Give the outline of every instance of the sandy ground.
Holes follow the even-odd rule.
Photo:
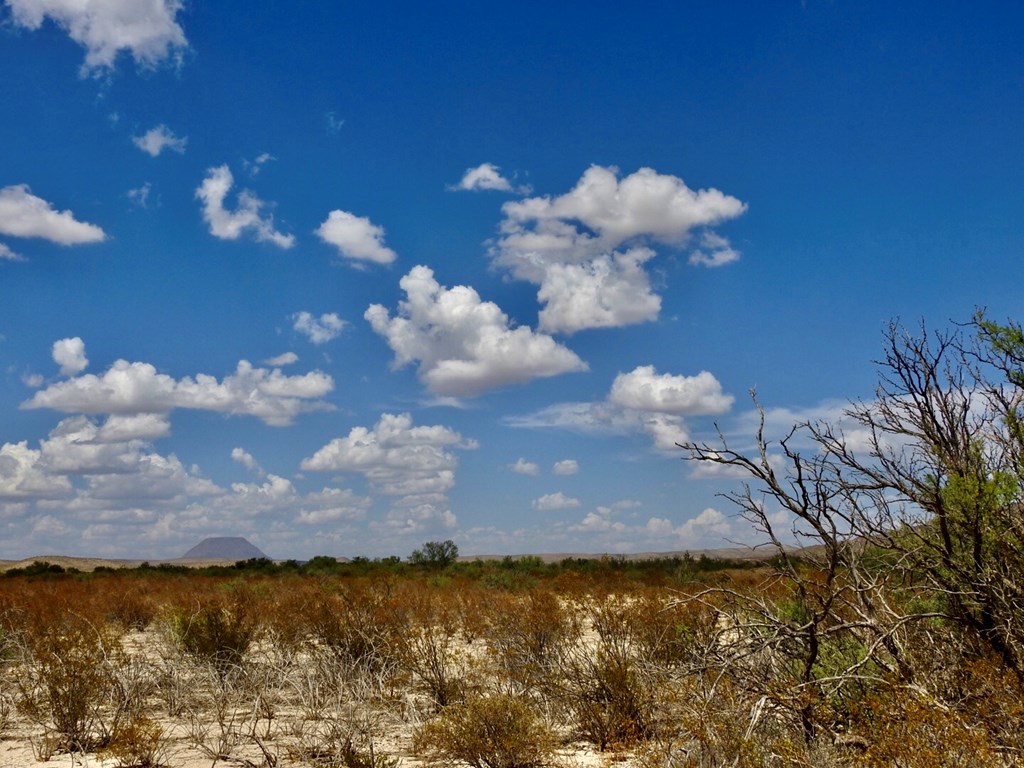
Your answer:
[[[281,768],[343,765],[315,760],[316,750],[333,743],[322,735],[333,727],[347,734],[363,751],[372,742],[375,752],[397,759],[397,768],[418,768],[424,764],[412,754],[412,738],[418,724],[433,716],[433,705],[424,695],[408,691],[394,691],[386,704],[375,710],[310,672],[316,664],[313,658],[278,658],[272,648],[257,649],[244,677],[219,685],[211,669],[173,650],[164,629],[151,629],[126,635],[122,641],[128,680],[137,680],[145,691],[145,715],[161,727],[159,764],[174,768],[213,768],[218,765]],[[0,768],[49,768],[83,766],[110,768],[122,765],[116,758],[101,753],[48,752],[45,717],[29,717],[14,704],[19,694],[17,667],[9,664],[0,682]],[[565,768],[605,768],[611,764],[629,766],[632,761],[628,754],[597,751],[591,744],[570,741],[571,734],[564,730],[565,738],[556,763]],[[485,652],[483,642],[461,640],[464,659],[480,659]],[[173,665],[176,682],[169,682],[165,672]],[[173,708],[179,709],[173,717],[167,713]]]

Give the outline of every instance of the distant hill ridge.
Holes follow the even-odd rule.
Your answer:
[[[246,560],[256,558],[264,558],[269,559],[266,554],[243,537],[211,537],[205,539],[190,549],[182,556],[181,560]]]

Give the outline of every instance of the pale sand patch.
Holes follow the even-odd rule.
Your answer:
[[[325,693],[324,720],[312,720],[311,692],[302,688],[302,674],[315,660],[310,657],[280,658],[267,642],[253,651],[252,681],[244,681],[220,700],[210,670],[178,654],[163,630],[152,629],[125,634],[121,648],[137,669],[159,681],[161,672],[173,667],[180,691],[160,690],[169,682],[157,682],[147,697],[146,714],[164,730],[163,764],[175,768],[213,768],[220,766],[274,766],[281,768],[318,765],[313,758],[317,729],[330,726],[332,717],[358,738],[372,736],[374,750],[398,759],[398,768],[419,768],[424,764],[412,754],[412,738],[417,725],[432,715],[432,705],[421,695],[410,692],[400,693],[379,711],[357,700],[345,701],[341,692]],[[14,668],[9,666],[0,684],[0,694],[8,704],[7,723],[0,734],[0,768],[65,768],[79,766],[95,768],[116,768],[118,761],[95,753],[58,753],[47,755],[44,728],[12,705],[15,697]],[[629,768],[633,760],[629,754],[599,752],[584,742],[566,743],[560,751],[557,764],[565,768],[607,768],[619,765]],[[487,652],[482,640],[459,641],[468,664],[483,659]],[[258,679],[261,673],[275,682],[261,685]],[[172,705],[181,707],[176,717],[167,714]],[[586,631],[586,643],[593,642],[593,631]]]

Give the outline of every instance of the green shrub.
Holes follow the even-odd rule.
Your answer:
[[[409,559],[410,564],[438,570],[443,569],[455,562],[458,557],[458,546],[450,539],[442,542],[430,541],[426,542],[423,547],[412,552]]]

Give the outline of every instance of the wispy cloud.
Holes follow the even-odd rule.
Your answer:
[[[176,136],[167,126],[160,124],[140,136],[132,136],[132,141],[139,149],[153,157],[157,157],[166,149],[181,154],[185,152],[188,138]]]
[[[210,229],[211,234],[221,239],[236,240],[244,233],[251,232],[257,241],[272,243],[286,250],[295,245],[295,236],[281,233],[275,229],[272,215],[260,213],[267,205],[249,190],[243,190],[238,194],[236,208],[233,212],[225,209],[225,200],[235,182],[227,164],[207,170],[207,175],[195,194],[202,202],[202,214]]]
[[[347,324],[335,313],[325,313],[318,318],[306,311],[301,311],[292,316],[294,330],[306,336],[311,343],[318,345],[331,341],[339,335]]]

